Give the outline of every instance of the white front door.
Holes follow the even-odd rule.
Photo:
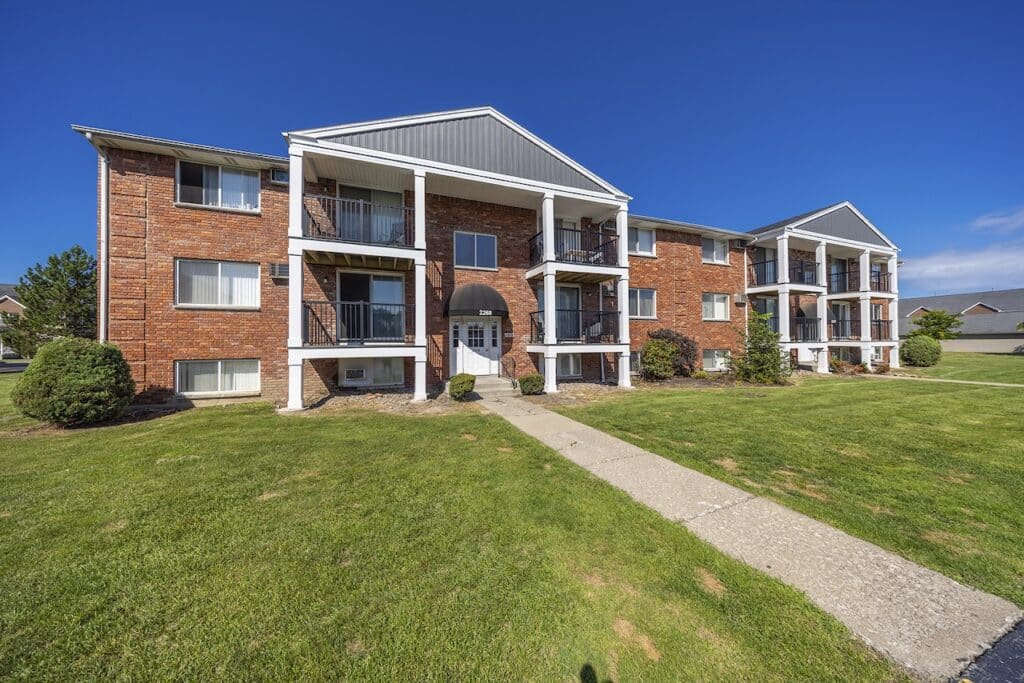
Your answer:
[[[475,375],[498,375],[501,350],[501,342],[500,317],[465,317],[452,319],[450,330],[453,374],[464,373]]]

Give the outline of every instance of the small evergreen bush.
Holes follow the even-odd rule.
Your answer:
[[[678,347],[672,342],[665,339],[652,338],[647,340],[642,348],[640,356],[641,360],[641,373],[644,378],[650,380],[665,380],[675,375],[675,359],[678,353]]]
[[[454,400],[461,401],[465,399],[467,395],[473,391],[475,387],[475,376],[467,373],[460,373],[451,378],[449,385],[449,394]]]
[[[666,328],[652,331],[647,335],[652,339],[663,339],[674,344],[677,349],[673,362],[674,374],[682,376],[692,376],[698,369],[698,348],[696,343],[693,339],[673,330]]]
[[[107,421],[119,417],[134,398],[135,386],[129,367],[117,346],[82,338],[64,338],[49,342],[40,347],[35,358],[21,375],[11,394],[13,404],[23,415],[54,424],[69,426],[84,425]]]
[[[538,373],[532,373],[521,376],[518,381],[522,395],[538,395],[543,393],[544,385],[544,376]]]
[[[749,319],[747,331],[743,340],[743,348],[740,354],[731,356],[729,360],[729,368],[736,378],[744,381],[763,384],[783,384],[791,372],[788,355],[784,355],[779,346],[779,335],[771,331],[768,323],[769,315],[755,314]]]
[[[942,352],[940,342],[932,337],[921,334],[909,338],[901,345],[900,356],[904,364],[911,366],[924,367],[933,366],[939,361]]]

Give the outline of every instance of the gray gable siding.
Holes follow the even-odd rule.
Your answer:
[[[327,141],[397,154],[574,188],[607,193],[608,190],[488,114],[471,117],[345,134],[326,138]]]
[[[799,225],[799,229],[840,238],[888,247],[885,241],[881,238],[849,208],[845,206],[815,219]]]

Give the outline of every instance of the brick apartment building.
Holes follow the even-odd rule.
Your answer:
[[[766,313],[795,362],[827,373],[829,358],[898,364],[896,247],[847,201],[747,232],[628,214],[629,196],[496,111],[485,107],[285,133],[288,157],[270,156],[75,126],[98,151],[99,337],[120,345],[131,366],[143,401],[254,395],[297,409],[341,387],[404,386],[422,400],[457,372],[512,377],[535,371],[545,374],[546,391],[557,391],[558,381],[579,378],[629,384],[637,353],[652,329],[671,328],[696,339],[706,370],[718,371],[736,348],[750,310]]]

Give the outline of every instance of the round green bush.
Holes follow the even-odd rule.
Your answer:
[[[544,376],[538,373],[530,373],[519,378],[519,387],[523,395],[538,395],[543,393],[544,385]]]
[[[113,345],[80,338],[66,338],[47,343],[39,349],[37,355],[22,374],[12,392],[12,403],[23,415],[54,424],[72,426],[91,424],[110,420],[120,416],[133,399],[135,390],[129,366],[118,348]]]
[[[646,341],[640,352],[640,366],[641,373],[645,379],[656,380],[663,380],[672,377],[675,373],[675,363],[679,348],[672,342],[659,338],[651,338]]]
[[[933,366],[939,361],[942,351],[939,341],[931,337],[923,335],[915,335],[903,342],[900,348],[900,357],[904,364],[911,366],[924,367]]]
[[[469,393],[473,392],[475,385],[475,376],[467,373],[460,373],[451,378],[449,385],[449,394],[455,400],[461,401],[465,399]]]

